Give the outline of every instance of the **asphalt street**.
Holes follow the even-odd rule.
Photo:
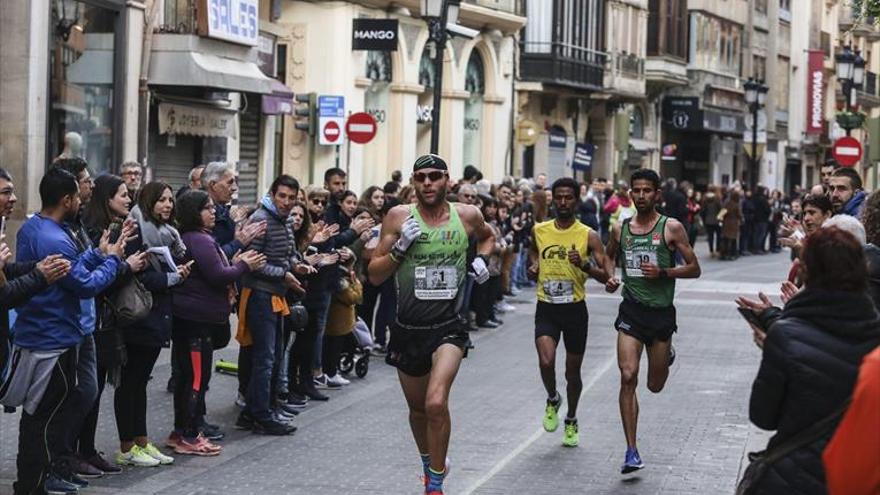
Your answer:
[[[732,299],[761,290],[775,295],[788,267],[788,253],[747,257],[735,262],[710,261],[701,243],[704,277],[677,283],[678,332],[674,338],[678,356],[662,394],[647,391],[644,360],[639,392],[640,407],[639,448],[647,469],[624,477],[618,471],[626,449],[618,411],[619,372],[616,365],[614,320],[620,295],[608,295],[594,282],[588,287],[589,335],[583,371],[584,393],[579,410],[580,446],[573,449],[561,447],[562,429],[547,434],[540,426],[545,397],[539,378],[533,340],[534,292],[526,291],[514,300],[516,311],[505,315],[502,328],[473,333],[475,348],[463,365],[452,392],[451,471],[446,483],[447,494],[535,494],[539,493],[640,494],[732,494],[747,451],[760,448],[769,436],[749,425],[747,410],[750,387],[761,356]],[[311,406],[296,419],[299,430],[291,437],[265,437],[234,430],[236,378],[215,373],[208,397],[209,419],[226,427],[223,453],[217,458],[178,457],[171,467],[127,468],[122,475],[102,478],[80,493],[144,495],[149,494],[416,494],[421,493],[419,457],[409,432],[406,407],[393,370],[376,358],[364,380],[356,378],[341,391],[329,391],[331,401]],[[172,398],[164,389],[170,370],[168,351],[163,350],[149,386],[149,419],[151,439],[160,446],[172,426]],[[12,494],[18,433],[18,414],[1,414],[0,419],[0,494]],[[111,389],[104,393],[98,435],[99,448],[111,456],[118,450]],[[232,346],[219,354],[234,360],[237,350]],[[557,365],[560,390],[565,391],[561,363]]]

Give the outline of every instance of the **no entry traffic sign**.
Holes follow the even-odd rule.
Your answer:
[[[336,120],[327,120],[321,130],[322,135],[325,141],[331,144],[335,144],[341,142],[341,130]]]
[[[832,150],[832,154],[834,158],[841,166],[850,167],[854,166],[862,158],[863,150],[861,145],[858,140],[849,136],[838,139],[834,144]]]
[[[360,112],[351,115],[346,124],[346,134],[351,141],[360,144],[365,144],[371,141],[375,137],[377,130],[376,120],[368,113],[364,112]]]

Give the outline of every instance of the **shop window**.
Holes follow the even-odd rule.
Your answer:
[[[640,107],[634,107],[630,115],[630,137],[637,139],[644,139],[644,114]]]
[[[366,77],[374,82],[392,82],[392,66],[391,53],[382,51],[368,51],[366,59]]]
[[[83,157],[95,174],[114,170],[114,114],[115,110],[114,77],[114,65],[116,42],[117,11],[71,0],[53,3],[51,27],[53,31],[50,48],[49,64],[50,80],[48,95],[48,117],[47,156],[50,161],[59,155]],[[69,137],[73,147],[65,148],[65,137]]]
[[[463,165],[473,165],[479,168],[483,165],[480,161],[481,149],[481,134],[483,111],[483,97],[485,90],[484,63],[479,53],[476,49],[471,52],[465,74],[465,90],[470,94],[465,103]]]
[[[387,111],[389,98],[390,84],[393,78],[391,53],[379,51],[368,51],[366,59],[366,77],[371,80],[371,84],[367,89],[364,96],[365,111],[373,116],[377,123],[380,129],[382,129],[387,118]]]

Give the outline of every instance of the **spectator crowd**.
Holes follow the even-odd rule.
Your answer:
[[[371,186],[359,195],[348,188],[345,170],[327,169],[321,185],[304,185],[290,175],[279,175],[256,205],[233,204],[238,187],[234,167],[222,162],[193,168],[186,186],[177,191],[162,181],[143,183],[144,170],[136,161],[122,164],[119,175],[104,174],[93,179],[85,160],[60,156],[39,182],[41,206],[19,229],[15,253],[0,241],[0,350],[4,372],[0,385],[0,404],[22,408],[15,493],[74,493],[90,479],[120,472],[123,466],[143,467],[173,464],[175,455],[218,456],[225,428],[210,422],[207,402],[216,351],[226,348],[234,337],[240,346],[237,362],[239,416],[234,427],[270,436],[294,433],[294,418],[308,403],[328,401],[328,390],[348,386],[352,356],[384,355],[396,310],[394,280],[373,286],[365,273],[386,214],[394,205],[415,203],[416,192],[399,171],[384,186]],[[724,260],[791,249],[790,276],[782,286],[784,308],[774,308],[768,298],[738,300],[741,307],[754,314],[750,324],[764,357],[752,392],[751,417],[757,426],[778,431],[764,456],[834,412],[827,428],[773,462],[750,493],[824,493],[826,475],[834,493],[850,493],[856,463],[842,461],[857,449],[871,450],[853,429],[842,427],[821,458],[855,386],[861,360],[880,344],[880,322],[875,305],[880,294],[880,197],[864,193],[858,173],[831,165],[822,168],[822,183],[805,194],[797,186],[789,196],[758,186],[753,190],[737,184],[697,191],[690,183],[667,179],[662,195],[662,212],[685,225],[692,244],[704,234],[712,257]],[[505,314],[516,310],[509,299],[534,284],[526,277],[532,226],[555,217],[546,175],[492,184],[470,165],[449,190],[449,199],[479,207],[497,242],[488,263],[489,283],[476,284],[472,273],[465,285],[461,315],[473,331],[501,327]],[[608,240],[610,227],[636,214],[626,181],[581,183],[578,219]],[[147,431],[148,382],[164,348],[170,347],[174,420],[165,432]],[[100,414],[114,414],[120,449],[108,458],[94,444]],[[869,421],[871,413],[851,411],[878,396],[877,380],[863,375],[844,421]],[[0,168],[0,216],[8,219],[16,204],[14,178]],[[103,393],[113,393],[113,412],[100,407]]]

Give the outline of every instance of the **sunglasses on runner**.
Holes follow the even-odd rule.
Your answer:
[[[415,182],[423,183],[427,178],[434,182],[438,181],[446,176],[446,172],[440,171],[433,171],[431,172],[417,172],[413,173],[412,177]]]

